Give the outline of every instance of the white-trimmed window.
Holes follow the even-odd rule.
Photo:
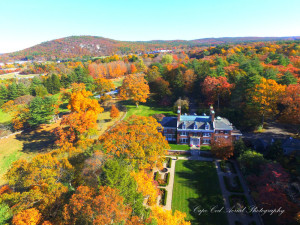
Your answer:
[[[188,138],[180,138],[180,143],[188,143]]]
[[[225,130],[224,133],[225,134],[229,134],[229,131]]]
[[[210,139],[203,139],[203,144],[210,144],[211,143]]]
[[[212,135],[209,133],[203,133],[203,137],[210,137]]]
[[[181,133],[180,131],[180,136],[187,136],[187,132],[183,131]]]

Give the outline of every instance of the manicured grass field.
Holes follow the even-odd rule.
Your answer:
[[[120,87],[121,86],[122,86],[124,78],[123,76],[122,78],[112,79],[112,81],[116,88]]]
[[[7,113],[3,112],[2,108],[1,110],[0,108],[0,122],[1,124],[5,123],[9,123],[11,120],[11,116]]]
[[[190,150],[190,147],[187,145],[183,145],[173,144],[169,144],[171,148],[171,150]]]
[[[228,223],[225,213],[210,213],[211,208],[217,205],[219,210],[224,204],[219,184],[219,182],[215,166],[212,162],[195,161],[187,160],[178,160],[176,163],[175,172],[175,176],[173,193],[172,206],[172,211],[178,210],[187,214],[187,220],[191,221],[192,224],[211,225],[227,225]],[[200,214],[194,211],[195,207],[196,210],[205,209],[209,212]]]
[[[141,103],[137,108],[135,104],[130,101],[123,101],[119,103],[123,104],[122,105],[126,106],[127,110],[127,114],[125,119],[133,115],[146,116],[151,116],[155,114],[163,114],[166,116],[176,116],[176,114],[174,114],[171,108],[166,107],[162,107],[158,106],[153,103],[149,101],[147,103],[143,104]]]

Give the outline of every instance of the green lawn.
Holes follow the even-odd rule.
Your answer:
[[[119,79],[115,79],[112,81],[116,88],[117,88],[121,86],[122,86],[124,78],[117,78]]]
[[[192,224],[211,225],[224,225],[228,224],[225,212],[219,213],[209,213],[211,208],[217,205],[219,209],[224,205],[215,166],[212,162],[195,161],[187,160],[180,160],[176,162],[174,186],[172,204],[172,210],[178,210],[187,214],[187,220],[191,221]],[[197,210],[204,209],[208,210],[208,213],[203,213],[200,215],[194,211],[195,207],[197,212]]]
[[[183,145],[173,144],[169,144],[171,148],[171,150],[190,150],[190,147],[187,145]]]
[[[211,146],[208,146],[204,145],[200,147],[200,150],[205,151],[210,151],[211,150]]]
[[[176,116],[176,114],[174,114],[171,107],[164,107],[158,106],[153,103],[149,101],[148,102],[144,104],[140,104],[138,107],[130,101],[121,101],[120,103],[125,106],[126,106],[127,110],[127,114],[125,118],[126,119],[131,116],[133,115],[146,116],[151,116],[155,114],[163,114],[166,116]]]
[[[0,108],[0,122],[1,124],[5,123],[9,123],[11,120],[11,116],[7,113],[3,112],[2,108],[1,110]]]

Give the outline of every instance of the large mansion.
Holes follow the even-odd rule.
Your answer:
[[[164,129],[163,133],[167,140],[171,142],[175,142],[178,144],[188,144],[192,146],[200,147],[200,145],[209,145],[215,140],[219,138],[228,138],[234,141],[239,139],[242,135],[240,131],[235,129],[235,128],[226,118],[216,117],[215,119],[215,114],[214,110],[212,106],[210,108],[210,115],[208,116],[204,114],[200,116],[195,114],[193,115],[181,115],[181,108],[179,105],[177,113],[179,115],[176,117],[164,117],[162,121],[160,122]]]

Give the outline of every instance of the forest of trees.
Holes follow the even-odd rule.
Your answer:
[[[85,61],[56,63],[50,62],[29,64],[20,70],[24,74],[43,74],[29,79],[0,79],[0,107],[12,116],[12,130],[33,130],[44,124],[50,123],[57,114],[61,117],[60,124],[55,130],[56,139],[53,150],[46,153],[38,154],[29,161],[22,159],[14,162],[6,174],[8,184],[0,188],[0,222],[10,222],[14,224],[109,224],[161,224],[162,218],[174,224],[188,224],[183,213],[177,211],[172,213],[155,206],[159,190],[150,174],[153,168],[161,168],[169,145],[161,133],[162,126],[153,117],[133,116],[120,122],[108,132],[97,138],[93,138],[97,124],[98,117],[104,110],[102,103],[106,101],[105,93],[116,88],[110,79],[124,77],[123,83],[119,89],[119,99],[131,101],[137,107],[150,99],[157,106],[163,107],[181,103],[188,109],[188,99],[195,101],[200,113],[211,105],[215,105],[216,113],[227,118],[240,129],[249,131],[263,127],[266,121],[275,120],[290,124],[300,124],[300,44],[297,40],[287,42],[261,42],[231,45],[220,45],[213,47],[194,47],[185,51],[180,49],[168,54],[119,55],[113,54],[108,57]],[[282,155],[272,159],[272,154],[262,156],[240,143],[234,146],[224,143],[215,143],[211,151],[224,160],[233,156],[237,158],[257,194],[257,200],[261,206],[267,207],[271,199],[275,199],[278,206],[283,202],[286,207],[297,209],[294,203],[287,198],[283,185],[292,176],[285,171]],[[295,221],[296,210],[291,210],[282,221]],[[115,104],[110,111],[111,118],[116,118],[120,114]],[[59,107],[66,104],[66,113],[60,114]],[[278,152],[275,145],[269,152]]]

